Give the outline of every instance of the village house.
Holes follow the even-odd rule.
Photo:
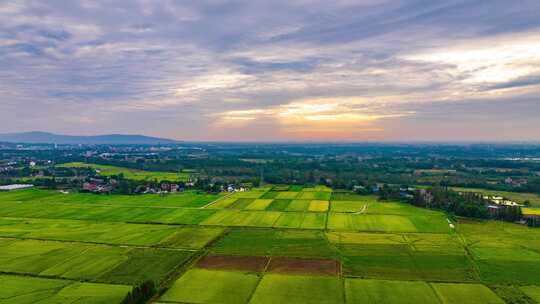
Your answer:
[[[504,198],[501,196],[483,196],[483,199],[487,200],[493,204],[497,205],[508,206],[521,206],[521,205],[514,201],[509,200]]]
[[[107,193],[112,191],[112,186],[107,184],[102,184],[95,182],[84,182],[83,185],[82,190],[85,191],[97,193]]]
[[[514,179],[510,177],[508,177],[504,180],[505,184],[510,185],[517,187],[520,187],[527,184],[529,182],[525,179]]]

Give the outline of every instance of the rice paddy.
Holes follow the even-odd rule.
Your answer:
[[[154,303],[466,303],[504,303],[502,289],[493,286],[510,286],[514,292],[531,301],[538,301],[540,281],[540,232],[532,228],[503,222],[459,220],[452,230],[445,214],[396,202],[378,202],[375,197],[336,192],[326,187],[287,187],[283,186],[225,195],[213,195],[191,192],[160,197],[151,195],[123,196],[74,193],[70,194],[35,189],[0,193],[0,274],[0,281],[5,290],[0,291],[0,303],[34,303],[39,298],[43,303],[82,302],[92,298],[93,303],[118,303],[132,287],[146,280],[153,280],[166,291]]]
[[[131,286],[79,282],[67,280],[27,277],[29,276],[5,275],[0,275],[0,285],[3,289],[0,293],[0,303],[16,303],[21,304],[44,303],[92,303],[99,304],[118,303],[124,298],[125,294],[131,290]]]
[[[234,303],[247,303],[253,290],[254,290],[259,280],[258,276],[254,274],[226,271],[220,271],[200,269],[191,269],[177,281],[174,284],[161,298],[162,301],[181,303],[221,303],[225,304]]]

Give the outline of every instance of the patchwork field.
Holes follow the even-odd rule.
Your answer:
[[[492,221],[487,222],[463,221],[458,227],[459,232],[463,236],[470,251],[473,259],[478,268],[482,280],[488,282],[494,283],[521,284],[525,285],[530,284],[540,285],[540,230],[532,228],[501,222]]]
[[[26,219],[15,218],[0,218],[0,238],[18,238],[42,240],[55,240],[94,243],[114,245],[151,246],[184,249],[199,249],[223,233],[224,229],[220,228],[199,227],[191,227],[118,223],[95,222],[71,220]]]
[[[169,249],[113,246],[66,242],[7,239],[0,239],[0,272],[22,274],[97,282],[121,284],[136,284],[146,280],[158,281],[170,272],[175,266],[183,263],[191,256],[193,252]]]
[[[450,221],[444,213],[415,207],[400,202],[380,202],[374,197],[334,191],[326,187],[279,186],[260,188],[247,192],[218,195],[189,192],[164,196],[150,195],[130,196],[69,193],[33,189],[0,193],[0,274],[0,286],[0,303],[98,303],[119,303],[128,291],[143,281],[152,280],[164,291],[152,303],[496,303],[510,303],[517,298],[538,303],[540,280],[540,231],[528,227],[500,222],[459,220],[450,228]]]
[[[161,197],[152,195],[132,196],[117,196],[82,194],[62,194],[57,191],[30,190],[0,193],[0,203],[3,207],[0,219],[0,273],[9,274],[1,278],[3,289],[0,293],[0,303],[55,303],[119,303],[133,287],[144,281],[150,280],[159,284],[180,268],[202,249],[225,232],[225,228],[217,227],[180,226],[148,224],[137,224],[132,222],[150,222],[159,218],[159,222],[180,221],[193,224],[202,221],[204,216],[210,216],[213,211],[198,209],[220,197],[213,195],[199,194],[192,192]]]

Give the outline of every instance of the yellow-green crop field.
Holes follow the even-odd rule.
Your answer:
[[[540,215],[540,208],[522,208],[523,214],[532,215]]]
[[[443,212],[418,208],[399,202],[380,202],[374,197],[333,191],[326,187],[298,187],[280,186],[260,188],[247,192],[217,195],[189,192],[164,196],[152,195],[131,196],[72,193],[32,189],[0,193],[0,303],[119,303],[133,287],[148,279],[154,281],[161,291],[150,303],[460,303],[540,303],[540,230],[503,222],[459,219],[452,226]]]

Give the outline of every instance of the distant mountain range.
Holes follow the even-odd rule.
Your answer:
[[[170,144],[177,143],[177,141],[169,139],[145,136],[141,135],[129,135],[115,134],[91,136],[84,136],[62,135],[45,132],[25,132],[21,133],[10,133],[0,134],[0,142],[23,143],[62,144],[87,144],[92,145],[107,144],[111,145],[134,144],[144,144],[148,145],[165,144]]]

